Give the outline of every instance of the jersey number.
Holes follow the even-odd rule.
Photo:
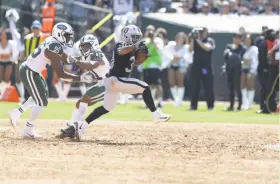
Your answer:
[[[125,68],[126,73],[127,72],[131,72],[132,70],[132,68],[135,62],[135,56],[131,56],[130,59],[131,63],[130,67]]]

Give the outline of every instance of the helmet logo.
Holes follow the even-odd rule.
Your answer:
[[[129,29],[127,28],[126,28],[122,31],[126,34],[127,33]]]
[[[57,28],[62,30],[66,30],[68,28],[64,25],[62,24],[58,24],[60,25],[57,25]]]

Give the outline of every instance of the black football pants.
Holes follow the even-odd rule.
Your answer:
[[[201,68],[195,68],[193,67],[191,71],[192,92],[191,101],[191,108],[193,109],[197,109],[197,106],[199,98],[201,82],[202,82],[203,87],[205,94],[207,104],[208,108],[213,108],[214,106],[214,102],[213,83],[213,77],[212,70],[211,68],[207,68],[207,73],[203,73]]]

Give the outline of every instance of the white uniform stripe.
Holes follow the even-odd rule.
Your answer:
[[[32,92],[32,97],[33,95],[36,104],[40,104],[38,102],[38,98],[37,100],[35,93],[34,92],[33,86],[32,88],[31,82],[29,76],[29,71],[27,68],[26,73],[27,80]]]
[[[31,81],[34,86],[35,90],[36,93],[40,103],[38,104],[41,106],[43,106],[43,100],[42,100],[37,88],[36,83],[35,85],[34,79],[35,78],[31,77]],[[30,76],[32,74],[30,70]]]
[[[96,96],[92,97],[91,98],[91,99],[95,99],[100,97],[103,96],[104,96],[105,92],[102,93]]]
[[[125,78],[121,77],[120,79],[124,81],[130,82],[134,82],[138,83],[143,86],[148,86],[147,83],[144,82],[138,79],[132,78]]]

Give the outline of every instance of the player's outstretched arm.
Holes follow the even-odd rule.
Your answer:
[[[64,70],[60,63],[61,60],[62,62],[62,56],[57,53],[54,52],[48,49],[46,49],[45,52],[45,56],[51,61],[51,65],[53,69],[57,74],[59,78],[68,79],[73,80],[71,81],[76,81],[76,82],[80,81],[80,76],[69,73],[65,71]]]
[[[88,57],[90,57],[90,62],[83,62],[79,61],[75,63],[83,70],[92,70],[100,66],[100,65],[104,65],[105,64],[104,60],[100,57],[94,54],[92,54]]]

